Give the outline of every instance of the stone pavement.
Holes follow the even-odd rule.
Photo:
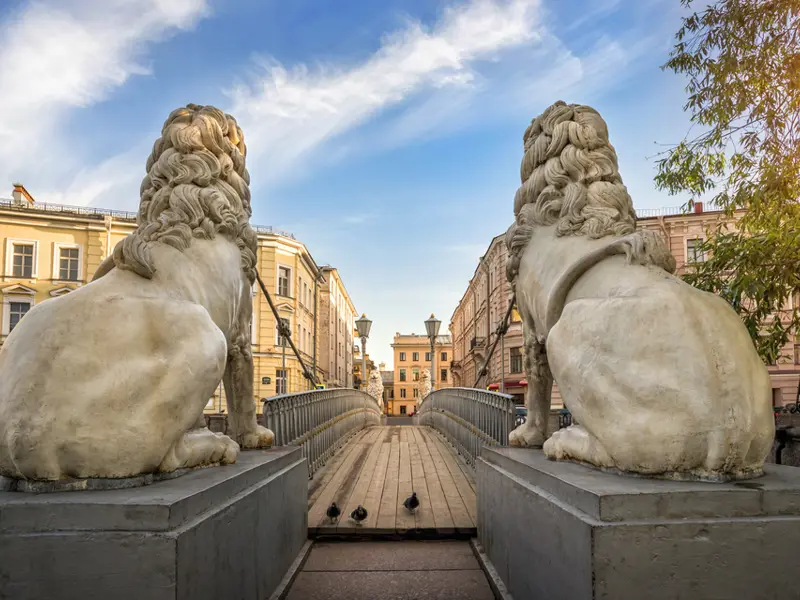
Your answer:
[[[290,588],[287,600],[493,600],[494,596],[487,580],[467,541],[379,541],[315,542],[306,561]]]

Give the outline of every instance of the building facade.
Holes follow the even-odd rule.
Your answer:
[[[384,388],[383,395],[383,408],[385,414],[393,414],[391,411],[391,406],[394,399],[394,371],[386,370],[386,364],[382,362],[379,364],[379,368]]]
[[[369,352],[366,353],[366,368],[367,372],[366,377],[362,377],[361,373],[362,363],[360,343],[353,345],[353,387],[357,389],[361,389],[365,390],[371,374],[376,368],[374,361],[370,359]],[[353,331],[354,338],[357,338],[357,331]]]
[[[353,303],[336,268],[329,266],[322,266],[322,281],[320,285],[320,339],[326,342],[321,345],[320,359],[319,363],[325,374],[327,387],[353,388],[353,375],[354,355],[353,357],[355,320],[357,314]]]
[[[498,344],[487,366],[487,374],[479,380],[477,375],[486,361],[489,349],[497,337],[497,328],[504,318],[512,297],[511,287],[505,276],[505,267],[508,256],[503,234],[493,239],[478,266],[451,318],[449,326],[453,341],[453,376],[456,386],[483,388],[512,394],[517,402],[522,404],[527,383],[524,372],[524,353],[521,322],[518,313],[514,310],[502,347]],[[647,210],[639,211],[637,226],[641,229],[656,231],[666,239],[678,266],[677,274],[683,274],[695,263],[706,259],[698,249],[708,230],[726,218],[723,212],[715,211],[703,212],[703,205],[698,203],[693,213],[683,214],[677,209]],[[774,405],[779,406],[796,401],[800,392],[800,340],[797,336],[787,345],[777,364],[768,366],[772,380]],[[557,385],[554,385],[552,407],[557,408],[563,406]]]
[[[84,207],[38,204],[22,185],[17,185],[10,200],[0,200],[0,247],[3,251],[0,326],[0,347],[11,331],[30,309],[37,304],[70,292],[90,282],[100,263],[110,254],[117,243],[135,230],[136,213]],[[320,354],[320,346],[328,346],[328,339],[323,344],[316,317],[319,306],[322,272],[305,246],[290,234],[276,231],[269,227],[254,226],[258,239],[258,270],[273,299],[279,314],[290,326],[293,340],[305,364],[313,371]],[[254,361],[254,401],[261,412],[263,399],[282,393],[313,389],[312,384],[303,377],[301,366],[290,347],[282,345],[275,318],[264,295],[255,283],[253,290],[252,350]],[[208,413],[227,412],[224,391],[221,386],[205,407]],[[317,369],[317,374],[323,381],[326,374]],[[342,330],[352,332],[352,325]]]
[[[401,334],[397,332],[392,345],[394,358],[394,376],[393,391],[394,399],[389,404],[389,415],[409,415],[415,412],[419,399],[419,381],[422,370],[431,368],[431,348],[429,339],[426,335],[410,334]],[[439,335],[435,342],[435,389],[453,387],[451,364],[453,353],[453,344],[449,335]]]

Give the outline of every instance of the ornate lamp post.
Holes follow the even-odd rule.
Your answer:
[[[432,313],[430,318],[424,322],[425,324],[427,335],[429,337],[431,348],[431,391],[435,391],[435,341],[438,334],[441,323],[441,321],[436,319]]]
[[[366,343],[371,327],[372,321],[367,318],[364,313],[360,318],[355,321],[355,324],[361,341],[362,351],[362,360],[361,383],[358,389],[361,389],[361,385],[366,386],[366,381],[367,377],[366,372]]]

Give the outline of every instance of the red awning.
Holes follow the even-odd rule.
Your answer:
[[[493,383],[495,384],[491,384],[486,388],[489,390],[495,390],[499,389],[499,384]]]

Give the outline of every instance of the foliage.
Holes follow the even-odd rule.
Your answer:
[[[684,108],[702,134],[690,135],[662,155],[657,164],[656,186],[673,194],[689,193],[689,209],[697,199],[711,194],[711,203],[736,219],[734,226],[713,228],[701,249],[709,256],[684,277],[693,285],[724,296],[742,317],[761,357],[772,364],[800,324],[797,302],[791,310],[781,312],[790,298],[800,295],[800,135],[800,0],[718,0],[684,18],[668,62],[662,67],[687,76],[688,100]],[[694,0],[681,0],[682,6],[690,8]]]

